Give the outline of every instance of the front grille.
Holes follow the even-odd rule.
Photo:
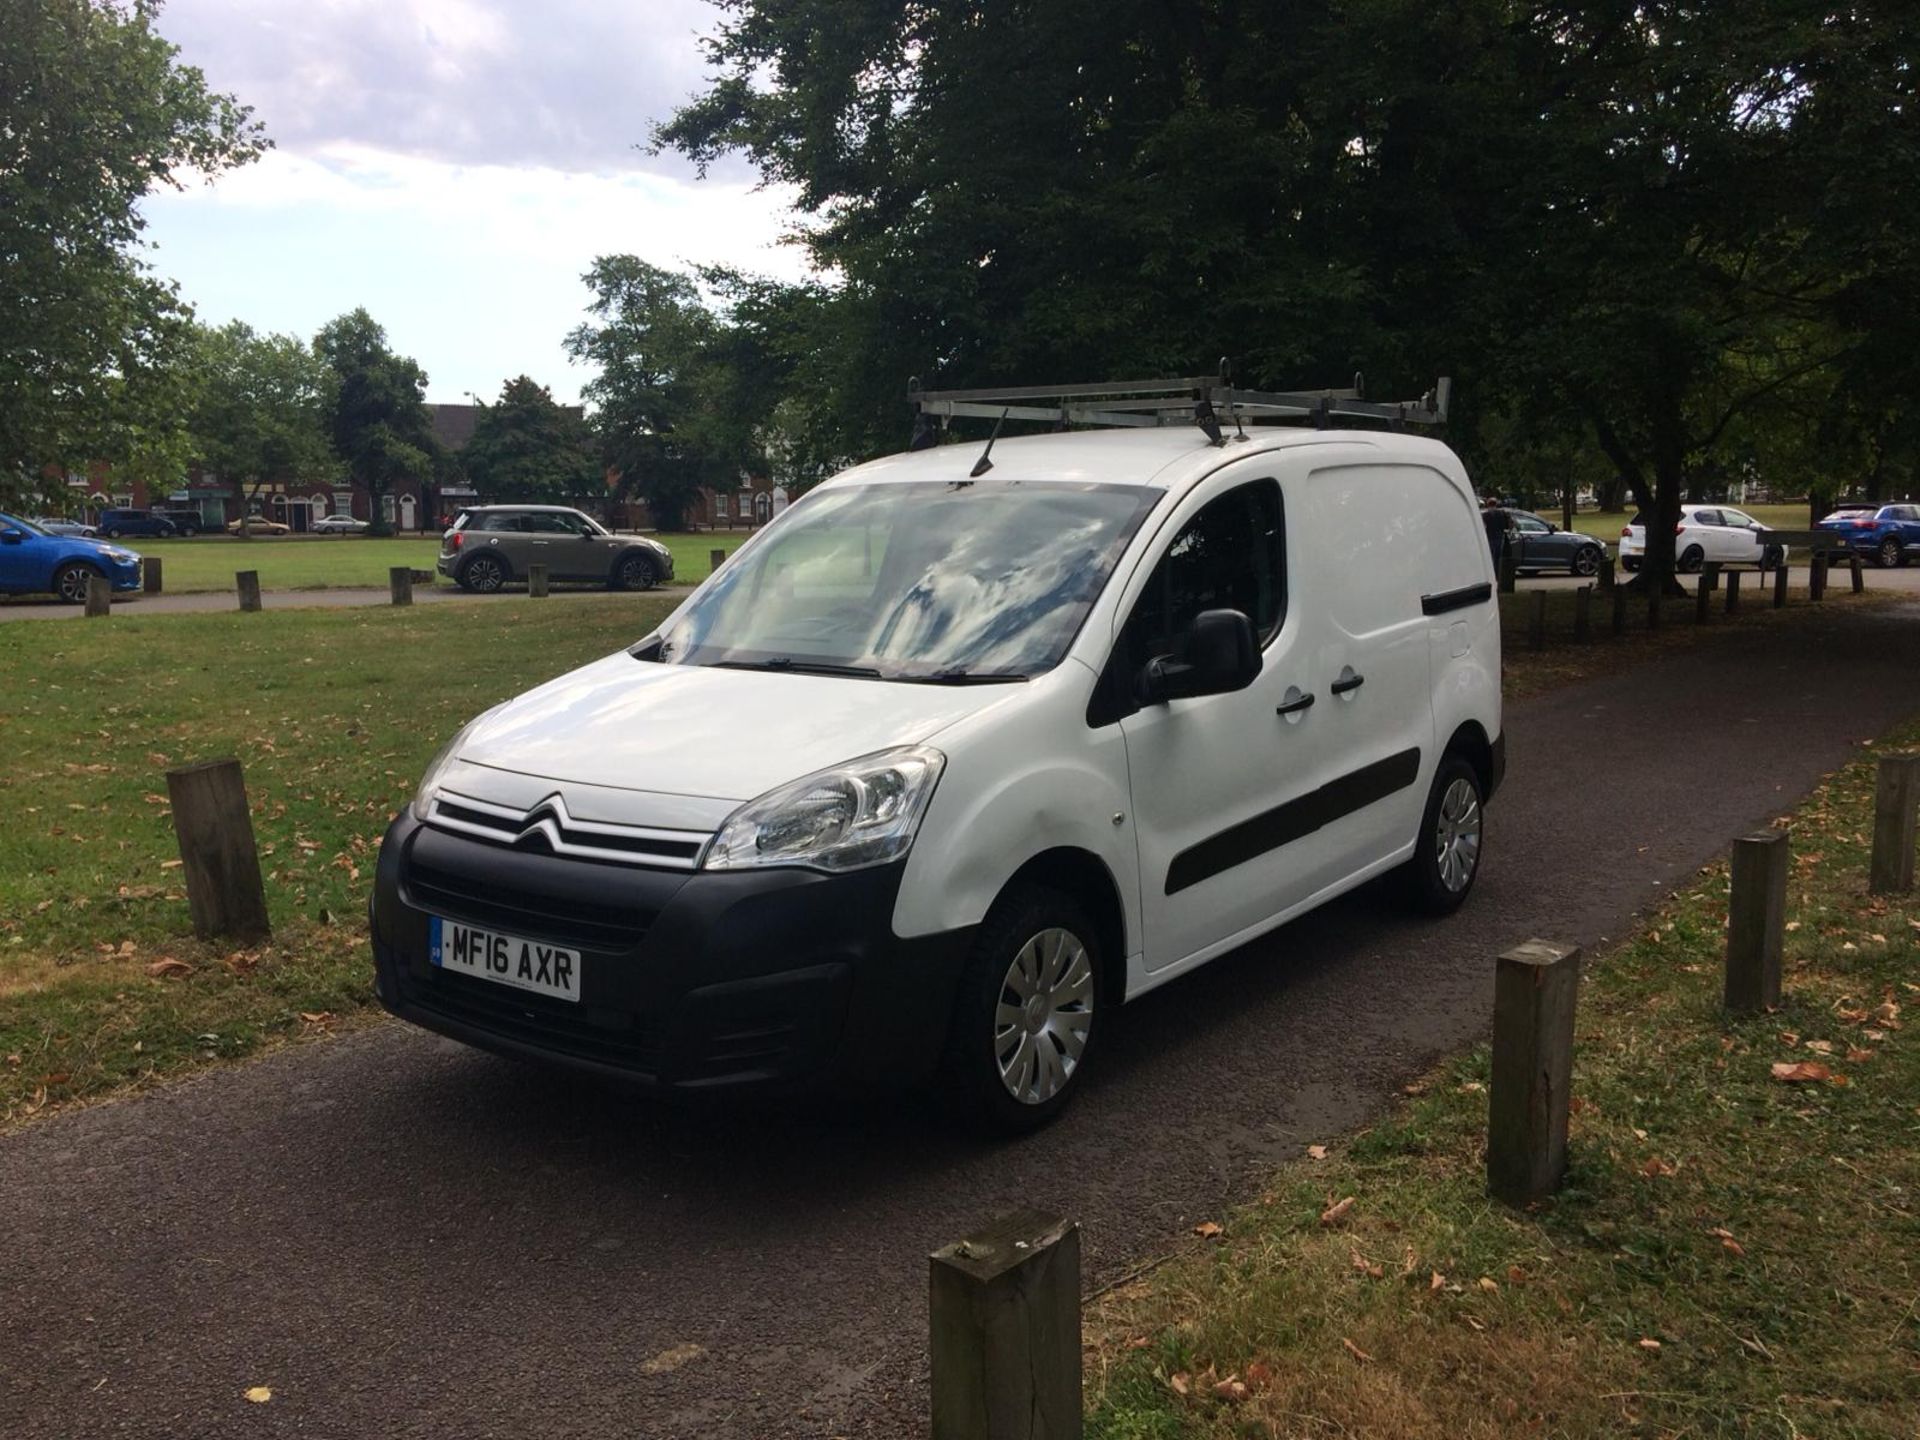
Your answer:
[[[404,999],[422,1009],[482,1031],[558,1053],[646,1074],[658,1073],[663,1027],[657,1019],[507,990],[483,980],[439,969],[423,979],[399,966],[399,988]]]
[[[694,869],[708,837],[703,833],[583,820],[572,817],[560,795],[550,796],[528,811],[447,791],[435,797],[428,819],[433,826],[497,845],[574,858],[684,870]]]
[[[412,903],[421,910],[521,937],[547,941],[575,949],[621,953],[636,949],[655,917],[650,909],[531,892],[523,888],[505,889],[497,885],[413,860],[405,868],[404,881]]]

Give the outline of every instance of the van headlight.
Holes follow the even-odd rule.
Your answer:
[[[470,734],[487,715],[482,715],[467,723],[438,751],[426,768],[410,805],[411,814],[415,820],[424,823],[428,818],[441,781],[457,759],[459,751]]]
[[[836,873],[883,864],[907,853],[946,761],[940,751],[916,746],[884,751],[823,770],[776,789],[740,807],[720,827],[701,864],[708,871],[777,866],[802,866]]]

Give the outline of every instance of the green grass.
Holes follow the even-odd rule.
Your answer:
[[[257,569],[264,590],[386,587],[390,568],[401,565],[432,571],[439,553],[439,537],[258,536],[245,540],[229,537],[201,537],[193,539],[136,539],[119,542],[143,555],[161,558],[166,593],[188,593],[232,590],[237,570]],[[657,536],[675,555],[675,584],[697,584],[710,574],[709,554],[714,548],[731,552],[751,533],[743,530]]]
[[[352,1024],[372,1011],[363,911],[380,836],[433,752],[467,718],[503,698],[641,637],[674,602],[668,597],[618,597],[589,604],[558,599],[547,604],[117,617],[111,622],[0,626],[0,804],[9,821],[0,837],[0,1125],[49,1103],[100,1094],[211,1059],[240,1057],[287,1038]],[[229,755],[243,760],[275,932],[272,944],[247,952],[192,941],[163,779],[169,766]]]
[[[1626,943],[1586,961],[1577,1028],[1570,1171],[1559,1195],[1525,1213],[1486,1200],[1483,1157],[1488,1055],[1475,1049],[1417,1081],[1396,1111],[1355,1137],[1325,1136],[1330,1154],[1284,1165],[1257,1204],[1220,1217],[1225,1234],[1103,1298],[1089,1313],[1089,1440],[1234,1440],[1250,1436],[1392,1436],[1399,1440],[1471,1440],[1475,1437],[1912,1437],[1920,1406],[1920,1084],[1920,901],[1864,893],[1874,771],[1866,758],[1838,774],[1794,817],[1784,1004],[1778,1013],[1734,1021],[1718,1009],[1728,882],[1724,865],[1710,867]],[[1773,1063],[1826,1064],[1832,1077],[1805,1084],[1773,1079]],[[1347,1196],[1354,1202],[1338,1224],[1320,1217]],[[1891,738],[1920,743],[1920,725]]]

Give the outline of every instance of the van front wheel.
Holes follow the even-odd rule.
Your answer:
[[[1407,896],[1418,910],[1441,916],[1457,909],[1472,890],[1484,853],[1484,794],[1479,773],[1458,753],[1443,756],[1432,784],[1417,837],[1414,854],[1404,867],[1403,880]]]
[[[1009,1135],[1030,1132],[1053,1120],[1071,1101],[1092,1048],[1100,986],[1096,930],[1086,912],[1070,895],[1039,885],[1020,885],[1001,895],[983,923],[956,995],[955,1011],[941,1067],[940,1096],[968,1122]]]

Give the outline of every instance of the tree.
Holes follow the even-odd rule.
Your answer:
[[[597,462],[592,437],[578,411],[554,403],[549,390],[523,375],[505,383],[497,402],[482,409],[473,434],[459,456],[468,478],[488,501],[565,502],[605,492],[604,472]]]
[[[164,471],[178,466],[183,357],[190,342],[189,314],[172,285],[156,278],[140,253],[140,199],[159,186],[179,186],[187,170],[210,175],[254,159],[268,143],[247,108],[208,90],[200,70],[177,63],[177,50],[152,29],[160,5],[149,0],[0,0],[0,496],[34,487],[44,466],[82,467],[94,459]]]
[[[737,426],[728,425],[714,403],[714,346],[720,335],[720,322],[704,304],[692,280],[628,255],[601,256],[583,278],[594,294],[587,311],[593,318],[570,333],[565,344],[572,360],[597,367],[597,374],[583,387],[606,465],[618,472],[617,492],[645,499],[661,529],[680,529],[688,506],[702,486],[730,485],[745,462]]]
[[[313,351],[332,371],[337,380],[330,422],[332,445],[353,478],[367,489],[372,507],[371,521],[375,533],[387,532],[383,501],[399,481],[431,478],[437,446],[423,400],[428,376],[415,361],[390,351],[384,329],[361,307],[326,324],[313,339]]]
[[[333,370],[296,336],[260,333],[238,321],[217,329],[199,328],[190,358],[199,384],[186,418],[193,459],[229,484],[240,515],[250,514],[263,486],[271,482],[331,479],[340,469],[329,435],[338,380]]]
[[[1350,0],[1338,6],[1250,6],[1230,0],[1034,0],[1018,5],[732,0],[707,48],[718,79],[653,137],[701,162],[744,150],[769,180],[797,187],[806,246],[841,283],[818,317],[835,383],[819,387],[826,418],[852,454],[899,445],[907,376],[945,385],[1205,370],[1227,353],[1245,385],[1310,386],[1361,368],[1377,393],[1419,388],[1443,369],[1459,377],[1452,438],[1471,453],[1491,415],[1588,435],[1651,515],[1646,580],[1668,584],[1679,502],[1726,469],[1726,446],[1792,404],[1820,408],[1864,350],[1882,357],[1869,422],[1889,394],[1913,395],[1920,250],[1903,215],[1920,212],[1914,79],[1920,11],[1886,0],[1833,10],[1792,0],[1607,0],[1577,5],[1478,0],[1440,8],[1404,0]]]

